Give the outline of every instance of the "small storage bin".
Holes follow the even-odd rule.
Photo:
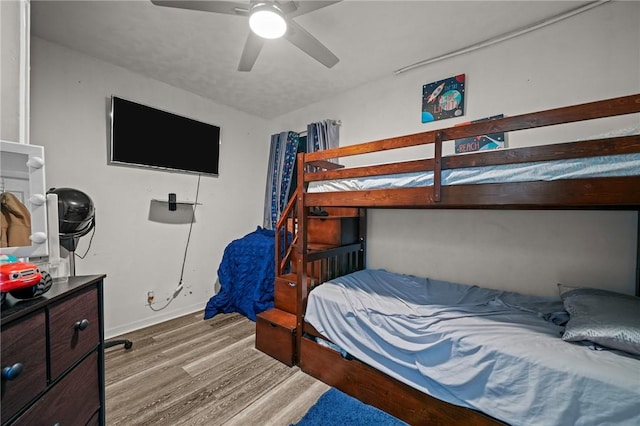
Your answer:
[[[275,308],[263,312],[257,315],[256,326],[256,348],[261,351],[289,366],[294,366],[294,360],[295,335],[296,325],[296,315]]]

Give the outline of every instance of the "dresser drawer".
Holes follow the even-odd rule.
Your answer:
[[[276,277],[274,291],[275,308],[291,313],[296,313],[297,286],[296,281],[278,277]]]
[[[2,424],[10,418],[38,394],[46,388],[46,339],[45,314],[41,310],[40,312],[18,322],[3,327],[0,337],[1,355],[0,360],[3,371],[2,376],[2,390],[0,402]],[[15,377],[10,380],[4,377],[10,372],[4,368],[11,368]]]
[[[65,425],[86,425],[99,412],[101,404],[100,393],[98,355],[94,352],[50,389],[46,394],[33,405],[15,422],[14,426],[52,425],[56,424]]]
[[[337,246],[356,243],[359,239],[358,218],[354,217],[334,217],[330,216],[324,217],[310,217],[308,221],[308,233],[307,242],[313,244],[323,244]]]
[[[77,294],[51,306],[49,313],[49,320],[51,360],[51,379],[55,379],[89,351],[96,348],[100,341],[100,327],[98,297],[97,289],[93,288]]]

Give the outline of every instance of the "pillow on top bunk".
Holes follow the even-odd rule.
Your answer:
[[[615,292],[598,289],[569,287],[558,283],[561,298],[570,318],[566,326],[562,339],[566,341],[589,341],[605,347],[621,350],[636,355],[640,355],[640,298]]]

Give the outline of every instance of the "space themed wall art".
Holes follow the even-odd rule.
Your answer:
[[[424,85],[422,96],[422,122],[425,123],[464,115],[465,85],[465,74],[461,74],[456,76]]]

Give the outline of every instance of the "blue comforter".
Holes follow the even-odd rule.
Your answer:
[[[221,287],[220,291],[209,299],[205,309],[204,319],[209,319],[219,313],[225,313],[238,312],[255,322],[257,314],[274,306],[274,264],[275,231],[258,227],[255,231],[233,241],[225,248],[222,260],[218,270],[218,277]]]

